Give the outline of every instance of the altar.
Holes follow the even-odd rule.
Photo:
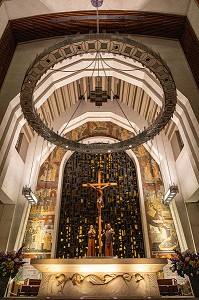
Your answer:
[[[97,258],[72,259],[32,259],[31,264],[42,273],[42,278],[38,296],[45,297],[84,298],[89,297],[102,298],[106,297],[111,298],[115,297],[127,298],[131,297],[160,296],[159,291],[156,274],[160,270],[167,264],[167,259],[153,258],[137,258],[133,259],[129,258],[120,259],[115,257],[111,258],[107,257]]]

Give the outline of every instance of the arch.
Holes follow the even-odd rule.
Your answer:
[[[139,194],[139,199],[141,216],[142,228],[142,232],[144,240],[144,244],[146,256],[148,258],[152,257],[151,256],[150,247],[148,235],[148,231],[146,221],[146,214],[144,204],[144,197],[141,176],[139,163],[133,151],[134,150],[127,150],[126,152],[128,156],[132,159],[136,168],[138,186]],[[60,167],[60,176],[58,186],[57,199],[57,203],[55,221],[55,230],[56,232],[52,247],[51,257],[53,258],[55,257],[57,241],[58,231],[60,212],[60,208],[62,192],[62,188],[63,178],[65,166],[70,158],[74,152],[71,151],[67,151],[62,160]],[[109,137],[99,136],[97,137],[87,138],[82,141],[87,142],[94,142],[99,140],[103,143],[107,143],[108,142],[106,141],[115,142],[115,139]]]

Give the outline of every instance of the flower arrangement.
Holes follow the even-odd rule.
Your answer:
[[[0,252],[0,277],[9,277],[14,278],[18,272],[20,267],[24,265],[23,264],[26,262],[23,262],[23,254],[22,256],[23,245],[17,252],[13,251],[7,252],[8,253],[2,252]]]
[[[185,274],[189,276],[191,279],[191,277],[198,278],[199,280],[199,253],[195,253],[188,250],[182,253],[176,250],[175,249],[176,254],[174,257],[170,258],[170,260],[172,264],[171,270],[174,272],[175,271],[177,271],[178,275],[182,276],[180,277],[185,277]]]

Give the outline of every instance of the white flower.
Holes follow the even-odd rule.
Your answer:
[[[15,262],[19,262],[19,258],[15,258],[14,260]]]
[[[190,257],[185,257],[185,261],[189,261],[190,259]]]

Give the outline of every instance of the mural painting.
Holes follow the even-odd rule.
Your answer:
[[[89,137],[99,136],[103,136],[110,137],[120,140],[123,140],[134,136],[134,134],[126,129],[122,128],[117,125],[112,123],[113,122],[87,122],[87,123],[67,133],[65,137],[72,140],[79,141]]]
[[[54,224],[56,203],[57,197],[57,193],[59,173],[60,164],[64,155],[66,150],[56,147],[46,161],[42,165],[39,173],[36,191],[36,195],[38,199],[38,206],[32,206],[31,209],[27,225],[26,233],[24,242],[25,244],[24,250],[24,254],[28,257],[41,257],[46,258],[50,257],[53,237],[54,235]]]
[[[54,221],[57,195],[59,172],[61,162],[66,150],[56,147],[46,161],[41,166],[38,178],[36,192],[39,202],[37,206],[32,206],[25,235],[25,244],[24,253],[28,256],[50,258],[53,237],[54,239]],[[162,253],[167,253],[171,252],[177,247],[178,243],[177,237],[173,221],[169,207],[162,204],[162,198],[164,194],[164,188],[162,179],[158,164],[154,160],[144,146],[140,146],[133,150],[137,157],[140,166],[145,203],[148,228],[151,250],[153,256]],[[94,136],[108,136],[119,140],[123,140],[132,137],[133,133],[110,122],[88,122],[66,134],[66,138],[77,141]]]
[[[164,193],[164,188],[162,178],[159,167],[155,160],[151,156],[144,146],[141,145],[134,151],[137,157],[139,162],[142,180],[143,189],[145,201],[146,215],[150,242],[152,255],[154,256],[161,253],[169,253],[173,250],[178,246],[178,241],[177,236],[174,225],[169,206],[163,204],[162,200]]]

